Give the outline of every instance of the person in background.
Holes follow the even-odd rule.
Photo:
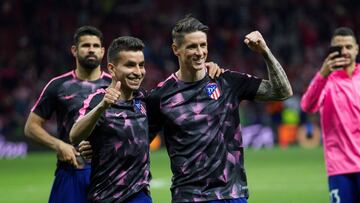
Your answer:
[[[83,160],[75,146],[71,145],[69,141],[69,132],[85,99],[93,92],[102,86],[106,86],[110,84],[111,79],[110,75],[102,71],[100,66],[105,50],[103,46],[103,35],[97,28],[90,26],[82,26],[75,31],[74,38],[74,43],[70,50],[76,61],[76,67],[75,69],[51,79],[44,88],[32,109],[28,117],[24,130],[26,136],[52,149],[56,152],[58,158],[54,181],[49,199],[50,203],[86,203],[87,190],[90,180],[91,166]],[[51,135],[44,127],[45,122],[50,119],[54,111],[56,115],[57,125],[57,135]]]
[[[359,47],[353,31],[347,27],[340,27],[335,30],[332,36],[330,44],[332,49],[323,62],[321,69],[317,72],[301,100],[301,107],[303,111],[313,113],[319,111],[320,113],[325,159],[331,202],[336,203],[342,202],[351,203],[356,203],[360,202],[360,121],[360,64],[356,63],[356,58],[359,51]]]

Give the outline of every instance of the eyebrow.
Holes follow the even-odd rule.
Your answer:
[[[80,43],[81,46],[88,46],[92,44],[95,46],[101,47],[101,44],[100,43],[96,43],[87,42],[83,43]]]
[[[123,64],[128,65],[136,65],[137,63],[137,62],[130,60],[127,61]],[[146,64],[145,63],[144,59],[143,61],[139,62],[140,65]]]

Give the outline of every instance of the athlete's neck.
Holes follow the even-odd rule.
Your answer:
[[[83,80],[91,81],[98,80],[101,76],[101,70],[100,66],[94,69],[88,69],[78,66],[75,70],[76,76],[78,79]]]
[[[355,69],[356,64],[354,63],[349,66],[345,68],[344,69],[350,77],[351,77]]]
[[[192,70],[190,71],[183,68],[180,68],[175,74],[179,80],[186,82],[195,82],[203,79],[206,75],[206,70],[204,68],[199,70]]]
[[[129,91],[121,89],[120,92],[121,92],[120,99],[120,100],[124,100],[127,101],[133,99],[133,91],[131,90]]]

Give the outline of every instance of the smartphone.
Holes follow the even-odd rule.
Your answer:
[[[342,56],[341,52],[342,48],[341,46],[330,46],[327,53],[327,56],[332,53],[335,52],[339,53],[332,58],[337,58]]]

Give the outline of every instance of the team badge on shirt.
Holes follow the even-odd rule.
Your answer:
[[[142,100],[136,99],[135,98],[134,103],[135,110],[136,112],[140,112],[145,115],[146,115],[146,110],[142,104],[141,101]]]
[[[215,100],[217,100],[221,95],[220,89],[216,83],[209,83],[206,87],[206,91],[209,97]]]

